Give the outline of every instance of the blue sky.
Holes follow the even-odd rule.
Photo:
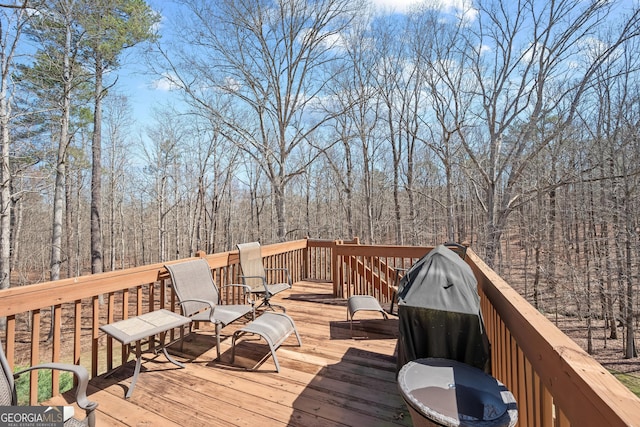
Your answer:
[[[134,48],[123,57],[123,63],[128,64],[117,71],[118,79],[117,91],[128,96],[136,122],[136,132],[153,123],[153,109],[172,102],[179,102],[179,93],[170,91],[167,85],[163,85],[159,78],[145,72],[145,67],[140,54],[139,48]],[[404,13],[412,6],[422,2],[418,0],[370,0],[379,11],[390,13]],[[423,0],[438,5],[443,10],[449,12],[456,10],[467,10],[471,4],[472,0]],[[166,17],[175,12],[175,8],[178,7],[174,1],[160,0],[147,0],[148,5],[160,12]],[[163,25],[161,22],[160,31],[165,40],[168,36],[167,31],[163,31]],[[636,0],[628,0],[629,6]]]
[[[117,70],[118,82],[114,90],[128,97],[132,109],[134,118],[137,122],[135,126],[137,130],[153,122],[153,109],[167,103],[177,99],[177,94],[171,92],[157,84],[158,77],[151,74],[146,67],[141,54],[142,47],[135,47],[123,54],[122,63],[126,65]],[[148,4],[155,10],[166,16],[175,5],[173,1],[161,0],[147,0]],[[166,36],[163,32],[161,22],[160,31],[161,35]]]
[[[153,123],[153,109],[172,102],[179,102],[179,94],[169,91],[168,87],[158,80],[158,76],[153,76],[145,72],[145,66],[141,58],[140,51],[138,47],[126,52],[122,62],[127,65],[117,71],[118,77],[118,83],[115,89],[118,92],[128,96],[136,123],[135,125],[136,133],[143,130],[145,126]],[[369,0],[382,12],[402,13],[407,11],[410,6],[421,2],[418,0]],[[176,6],[175,2],[164,0],[147,0],[148,4],[155,10],[159,11],[166,17]],[[446,0],[442,1],[431,0],[442,4],[444,8],[451,7],[462,7],[469,4],[471,0]],[[160,32],[166,39],[167,33],[163,31],[161,23]]]

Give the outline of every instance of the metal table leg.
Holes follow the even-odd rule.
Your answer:
[[[186,368],[184,364],[174,359],[167,351],[165,344],[165,339],[166,333],[161,333],[160,335],[161,347],[164,354],[167,359],[173,364],[182,368]]]
[[[133,392],[138,376],[140,372],[142,355],[141,350],[141,346],[140,341],[136,341],[136,363],[132,379],[131,384],[125,396],[126,399],[130,398]]]

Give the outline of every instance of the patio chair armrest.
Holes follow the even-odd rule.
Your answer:
[[[245,279],[260,279],[262,282],[264,288],[264,292],[268,292],[267,282],[265,276],[255,275],[254,276],[240,275],[239,278],[243,279],[243,283],[246,283]]]
[[[292,287],[292,283],[291,278],[289,273],[289,269],[285,267],[281,267],[279,268],[265,268],[265,271],[284,271],[286,276],[286,280],[290,287]]]
[[[182,305],[188,302],[197,302],[201,303],[208,304],[212,310],[215,308],[216,303],[213,302],[209,300],[201,299],[186,299],[178,302],[179,305]]]
[[[266,287],[266,279],[264,276],[256,275],[252,276],[244,275],[240,275],[239,278],[241,278],[243,281],[244,283],[244,279],[258,279],[262,280],[263,283]],[[251,289],[250,286],[249,289]],[[244,285],[247,286],[249,285]]]
[[[206,304],[209,306],[210,310],[210,315],[209,313],[210,320],[213,324],[218,322],[214,319],[215,308],[217,304],[209,300],[201,299],[197,299],[193,298],[195,299],[189,299],[183,300],[179,302],[179,306],[189,302],[196,302]],[[203,310],[199,310],[200,313]]]
[[[206,304],[208,305],[212,312],[212,314],[215,309],[216,303],[213,302],[209,300],[199,299],[188,299],[180,301],[177,303],[181,306],[189,302],[196,302]]]
[[[231,283],[233,284],[228,284],[221,287],[221,290],[227,287],[239,287],[243,289],[244,296],[246,297],[249,302],[253,305],[254,303],[253,299],[251,297],[251,288],[247,285],[243,284],[239,284]]]
[[[71,372],[75,375],[78,381],[76,391],[76,402],[78,406],[86,411],[87,417],[90,417],[92,412],[97,408],[98,403],[89,400],[86,394],[89,380],[89,375],[87,370],[83,366],[63,363],[44,363],[24,369],[15,373],[13,378],[17,378],[22,374],[32,370],[47,369],[57,370]]]

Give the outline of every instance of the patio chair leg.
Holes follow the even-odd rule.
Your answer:
[[[268,309],[272,311],[276,311],[274,307],[276,307],[280,308],[283,312],[284,313],[286,313],[286,309],[284,306],[276,304],[272,304],[268,298],[264,298],[260,304],[256,307],[256,310],[261,307],[264,306]]]
[[[267,300],[265,303],[266,306],[273,311],[275,311],[274,307],[278,307],[278,308],[282,309],[283,313],[286,313],[286,309],[284,306],[276,304],[271,304],[270,301]]]
[[[220,358],[220,337],[221,329],[221,325],[219,322],[215,324],[216,338],[216,346],[217,356],[216,360],[219,360]]]

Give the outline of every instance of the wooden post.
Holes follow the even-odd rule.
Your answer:
[[[341,286],[339,282],[340,278],[340,270],[341,266],[339,266],[338,260],[337,249],[340,243],[338,240],[333,242],[332,247],[331,260],[332,258],[332,272],[333,292],[333,296],[337,298],[342,296],[342,291]]]
[[[310,267],[309,256],[310,251],[309,248],[309,236],[305,237],[306,242],[305,247],[302,252],[302,259],[303,257],[302,263],[303,275],[300,279],[305,279],[311,277]]]

